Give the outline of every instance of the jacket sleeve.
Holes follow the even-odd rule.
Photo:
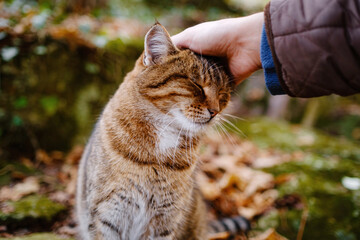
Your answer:
[[[265,27],[263,27],[262,32],[261,39],[260,54],[262,66],[264,71],[265,79],[266,86],[269,92],[273,95],[278,95],[285,94],[284,90],[280,84],[279,79],[277,75],[272,54],[268,42],[265,30]]]
[[[268,42],[279,82],[282,88],[288,95],[296,97],[313,97],[327,95],[334,93],[343,96],[360,93],[360,0],[272,0],[265,8],[265,22],[266,38]]]

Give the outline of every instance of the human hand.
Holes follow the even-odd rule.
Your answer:
[[[211,22],[205,22],[189,28],[176,35],[172,36],[172,40],[175,45],[180,48],[188,48],[200,54],[213,56],[224,57],[227,59],[229,65],[229,69],[235,78],[236,84],[239,83],[250,75],[255,71],[261,68],[260,49],[261,36],[264,19],[263,13],[261,12],[246,17],[225,19]]]

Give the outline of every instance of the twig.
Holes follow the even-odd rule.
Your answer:
[[[302,213],[301,220],[297,236],[296,240],[302,240],[303,235],[305,227],[309,212],[308,206],[306,201],[307,200],[303,201],[304,205],[304,208]]]

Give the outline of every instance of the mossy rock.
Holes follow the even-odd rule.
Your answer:
[[[360,190],[352,190],[346,189],[342,182],[343,178],[346,176],[356,177],[360,176],[360,169],[359,164],[349,159],[326,158],[316,155],[311,155],[302,161],[298,162],[289,162],[266,170],[276,175],[290,174],[294,177],[289,181],[277,187],[280,197],[294,194],[301,197],[303,202],[307,205],[309,215],[307,219],[306,226],[303,237],[304,240],[309,239],[325,239],[329,240],[346,239],[351,240],[360,239],[360,231],[358,226],[360,225],[360,206],[359,202],[360,194]],[[262,219],[260,225],[277,222],[277,230],[284,235],[291,239],[295,238],[298,230],[303,209],[284,209],[279,211],[276,218],[270,218],[266,217]]]
[[[43,228],[49,227],[59,214],[65,211],[66,207],[63,205],[52,201],[46,197],[39,195],[32,195],[22,199],[18,201],[8,201],[3,203],[0,212],[0,224],[6,224],[10,230],[20,227],[40,226]]]
[[[235,125],[242,131],[246,137],[261,147],[277,149],[286,152],[304,152],[304,157],[299,161],[293,161],[262,170],[272,174],[276,177],[281,176],[291,175],[290,181],[277,185],[280,201],[292,196],[300,197],[302,204],[286,207],[282,206],[269,212],[258,220],[256,229],[262,231],[271,228],[276,228],[277,232],[290,239],[296,239],[305,206],[306,206],[308,214],[302,240],[316,239],[337,240],[342,239],[351,240],[360,239],[360,200],[360,190],[347,189],[343,184],[343,177],[360,178],[360,149],[358,145],[345,139],[331,136],[315,130],[274,120],[263,118],[244,121],[236,121]]]
[[[4,240],[8,239],[15,240],[73,240],[73,238],[63,238],[51,233],[34,233],[36,234],[31,234],[26,236],[10,238],[0,238],[0,240]]]
[[[359,163],[360,163],[360,147],[355,143],[339,137],[334,137],[309,128],[304,128],[298,125],[293,125],[283,121],[276,121],[265,118],[258,118],[256,119],[235,121],[234,123],[238,130],[229,125],[224,125],[230,130],[234,132],[241,131],[240,137],[245,137],[256,143],[259,147],[268,148],[276,148],[287,152],[302,151],[309,153],[314,153],[324,157],[331,155],[335,155],[341,158],[351,159]]]
[[[8,185],[11,183],[13,176],[18,176],[23,177],[32,176],[38,174],[40,171],[37,169],[29,167],[25,165],[20,162],[12,161],[7,161],[2,159],[0,162],[0,187]]]

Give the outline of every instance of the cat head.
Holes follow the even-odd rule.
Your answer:
[[[225,70],[214,61],[197,54],[187,49],[180,50],[173,44],[169,35],[165,28],[157,22],[146,34],[144,45],[144,52],[137,64],[137,88],[140,94],[156,108],[160,112],[159,117],[167,118],[184,130],[193,131],[199,130],[210,123],[228,104],[233,84]]]

